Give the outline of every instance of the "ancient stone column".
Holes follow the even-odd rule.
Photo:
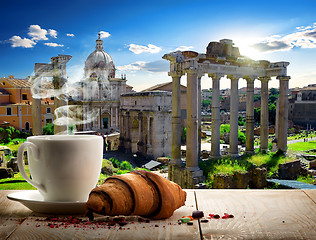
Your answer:
[[[172,146],[170,164],[175,165],[180,165],[181,163],[181,135],[182,131],[181,126],[181,96],[180,81],[182,74],[178,73],[169,73],[172,77],[173,81],[172,82]]]
[[[187,142],[186,149],[186,166],[189,171],[195,171],[199,170],[198,163],[198,159],[197,144],[198,140],[197,125],[197,104],[198,98],[197,94],[198,84],[197,70],[188,70],[187,73],[187,131],[186,144]]]
[[[229,134],[230,147],[229,152],[230,156],[234,157],[238,156],[238,108],[239,104],[238,87],[238,78],[232,75],[227,75],[227,76],[231,81],[231,86],[230,107],[230,136]]]
[[[201,77],[203,76],[199,75],[198,76],[198,83],[197,94],[198,98],[197,105],[197,118],[198,124],[197,123],[198,130],[197,128],[198,134],[198,143],[197,147],[198,159],[200,159],[201,155]]]
[[[124,119],[124,115],[122,110],[121,109],[119,120],[120,121],[119,128],[120,133],[119,142],[119,150],[122,151],[125,149],[124,142],[125,138],[124,131],[125,128],[124,123],[125,123]]]
[[[32,98],[32,133],[34,136],[38,135],[42,135],[42,121],[41,116],[42,118],[41,107],[41,99]]]
[[[221,76],[215,74],[211,74],[208,76],[212,78],[212,106],[211,104],[212,110],[212,124],[211,128],[212,128],[211,149],[211,156],[214,158],[220,158],[220,80]]]
[[[137,143],[137,149],[139,154],[143,154],[143,148],[144,144],[143,137],[143,114],[141,111],[138,115],[139,129],[139,136],[138,140],[139,139]]]
[[[131,150],[131,146],[130,129],[130,114],[128,110],[125,114],[125,124],[126,130],[125,137],[124,141],[125,139],[125,150],[129,152],[131,152],[132,148]]]
[[[258,77],[261,82],[261,106],[260,125],[260,150],[263,151],[268,151],[268,146],[269,126],[269,121],[268,102],[268,81],[272,78],[268,77]]]
[[[254,78],[248,77],[244,77],[247,81],[247,86],[246,105],[246,147],[245,151],[249,154],[253,154],[254,152]]]
[[[279,97],[279,117],[278,122],[279,120],[278,133],[278,149],[283,151],[285,154],[287,150],[287,145],[288,125],[288,97],[289,81],[290,77],[288,76],[279,76],[276,78],[280,81],[280,85],[279,92],[280,90]]]
[[[152,147],[151,140],[151,118],[149,115],[147,118],[147,144],[146,146],[147,150],[146,154],[148,159],[152,159],[153,157]]]

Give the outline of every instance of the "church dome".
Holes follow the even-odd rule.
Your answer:
[[[99,33],[99,37],[96,41],[96,49],[90,54],[85,62],[85,76],[87,77],[91,77],[91,75],[98,77],[104,77],[105,74],[108,74],[110,78],[114,78],[115,76],[115,67],[112,59],[110,55],[104,51],[103,46],[103,40],[100,39],[100,35]]]
[[[85,63],[85,68],[89,69],[98,68],[108,69],[112,67],[113,63],[113,61],[110,55],[104,51],[98,51],[96,50],[90,54],[87,59]]]

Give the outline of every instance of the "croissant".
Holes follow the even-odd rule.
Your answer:
[[[183,191],[179,185],[164,178],[156,174],[142,170],[140,170],[107,178],[103,184],[93,189],[90,194],[86,206],[89,215],[93,212],[104,215],[114,216],[119,215],[136,215],[153,219],[163,219],[171,217],[176,209],[184,205],[186,198],[186,192]]]

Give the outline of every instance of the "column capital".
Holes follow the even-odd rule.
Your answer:
[[[191,59],[187,61],[186,60],[186,65],[184,71],[184,72],[189,73],[194,73],[198,74],[200,71],[200,67],[199,67],[197,59]]]
[[[172,77],[172,78],[177,77],[181,78],[184,74],[182,71],[171,71],[173,72],[168,72],[168,75]]]
[[[184,70],[185,73],[190,74],[198,74],[199,73],[198,68],[191,67],[189,68]]]
[[[270,78],[272,77],[266,76],[262,76],[258,77],[259,80],[263,82],[266,81],[267,82],[272,79]]]
[[[254,80],[258,77],[254,76],[251,76],[248,75],[241,77],[246,80],[248,82],[254,82]]]
[[[210,73],[209,72],[208,77],[212,78],[212,80],[220,80],[223,76],[224,78],[224,73]]]
[[[241,79],[241,76],[239,75],[228,74],[226,75],[228,79],[233,80],[239,80],[240,77]]]
[[[198,78],[200,79],[206,74],[204,72],[199,69],[198,70],[197,75],[198,73]]]
[[[289,76],[277,76],[277,79],[281,81],[288,81],[292,78]]]

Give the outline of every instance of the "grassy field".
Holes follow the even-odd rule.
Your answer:
[[[14,176],[14,178],[10,178],[2,179],[0,181],[0,190],[33,190],[37,189],[24,180],[20,173],[15,173]],[[28,165],[25,165],[25,170],[29,177],[29,170]]]
[[[288,143],[288,148],[289,150],[298,151],[307,151],[312,149],[316,149],[316,141],[311,141],[309,142],[300,142],[289,144]]]

